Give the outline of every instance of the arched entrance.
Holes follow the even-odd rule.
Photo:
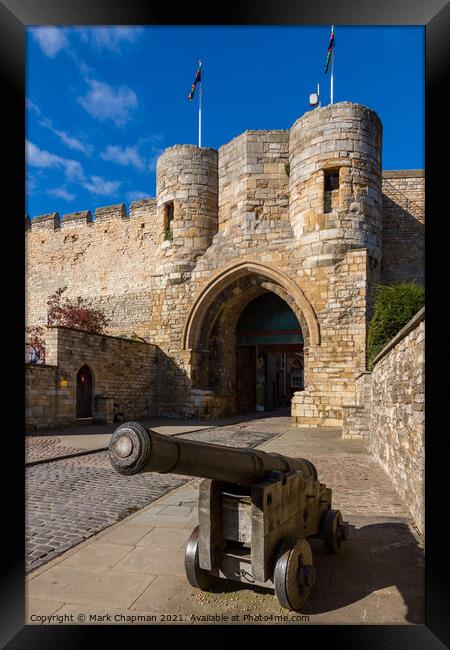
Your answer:
[[[252,409],[252,403],[256,404],[256,395],[251,388],[243,392],[243,383],[250,383],[254,367],[256,373],[256,345],[244,345],[243,330],[238,329],[239,319],[249,305],[249,315],[256,304],[250,306],[253,300],[260,299],[262,304],[271,302],[273,316],[276,302],[288,318],[293,318],[294,325],[283,329],[279,336],[293,335],[299,338],[289,343],[287,339],[280,339],[272,344],[303,345],[303,349],[285,350],[285,356],[281,357],[282,350],[262,350],[266,355],[260,364],[271,386],[275,380],[275,390],[268,394],[264,388],[264,399],[260,405],[266,408],[279,404],[283,400],[289,401],[288,386],[284,389],[286,366],[282,369],[282,365],[288,363],[287,351],[303,355],[301,360],[306,384],[308,380],[308,355],[312,348],[320,344],[320,332],[315,312],[298,285],[287,275],[271,267],[256,262],[246,261],[234,265],[215,275],[198,295],[190,311],[183,333],[183,347],[189,354],[187,358],[193,392],[195,412],[199,417],[221,417]],[[277,381],[283,381],[283,390],[277,385]],[[274,357],[274,352],[280,352],[280,357]],[[271,345],[267,339],[264,344],[260,345]],[[283,330],[295,329],[294,333]],[[241,347],[248,350],[237,351]],[[266,323],[263,327],[272,327]],[[302,390],[300,385],[295,390]],[[270,336],[270,331],[264,334]]]
[[[80,368],[77,374],[77,388],[76,411],[76,418],[87,418],[92,417],[93,393],[93,387],[92,374],[90,369],[86,364]]]
[[[238,414],[253,411],[268,411],[289,405],[295,391],[303,389],[303,382],[298,382],[297,366],[303,359],[303,337],[300,324],[295,314],[286,302],[276,294],[268,292],[252,300],[244,309],[238,319],[236,330],[236,405]]]

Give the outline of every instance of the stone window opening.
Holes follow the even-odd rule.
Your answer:
[[[339,204],[339,169],[332,169],[334,170],[329,170],[324,173],[324,213],[328,213],[336,210]]]
[[[164,204],[164,240],[173,240],[173,229],[174,209],[174,205],[173,200]]]

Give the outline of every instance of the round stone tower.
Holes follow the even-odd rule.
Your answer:
[[[167,255],[179,258],[192,258],[202,253],[210,246],[212,239],[218,228],[218,151],[211,148],[202,148],[192,145],[176,145],[167,149],[159,158],[157,164],[157,219],[159,240]]]
[[[302,268],[333,264],[343,257],[348,250],[354,248],[367,248],[370,262],[373,267],[379,266],[381,258],[381,157],[382,125],[375,112],[363,106],[346,101],[308,112],[294,123],[290,130],[289,159],[289,185],[290,195],[289,214],[295,237],[297,254]]]

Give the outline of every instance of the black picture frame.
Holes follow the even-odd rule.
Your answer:
[[[2,494],[2,509],[4,550],[2,555],[0,641],[2,648],[79,648],[94,645],[111,633],[115,643],[126,643],[142,634],[143,643],[152,643],[156,629],[138,627],[28,626],[24,625],[24,441],[18,422],[24,412],[24,380],[19,361],[23,354],[24,257],[23,248],[24,182],[25,64],[25,28],[34,25],[145,25],[149,24],[224,25],[319,25],[425,25],[426,51],[426,278],[427,313],[426,358],[426,620],[425,625],[357,626],[281,626],[276,628],[277,644],[284,644],[287,632],[304,647],[331,642],[334,648],[439,649],[450,642],[449,594],[446,508],[446,440],[448,425],[440,416],[448,401],[445,377],[449,374],[445,355],[445,317],[439,318],[433,306],[442,304],[442,290],[438,282],[446,276],[444,265],[448,256],[444,247],[449,240],[443,232],[447,215],[448,170],[439,159],[439,153],[448,141],[448,109],[442,100],[448,83],[450,7],[444,0],[379,0],[372,2],[309,0],[300,3],[281,0],[272,3],[244,0],[224,3],[219,16],[212,5],[203,7],[185,3],[176,9],[168,3],[153,3],[143,0],[89,0],[0,0],[0,65],[3,94],[3,156],[8,162],[3,171],[4,228],[10,228],[3,247],[14,254],[3,272],[4,320],[8,323],[6,348],[13,358],[5,367],[11,398],[4,400],[3,414],[9,422],[3,426],[2,477],[7,479]],[[203,626],[193,629],[202,643],[210,643],[216,647],[229,646],[234,635],[242,642],[256,643],[268,628],[264,625],[256,631],[253,626],[225,627]],[[168,643],[170,629],[165,626],[161,631]],[[185,635],[182,643],[192,646]],[[405,51],[405,67],[409,61]],[[14,327],[14,318],[21,321]]]

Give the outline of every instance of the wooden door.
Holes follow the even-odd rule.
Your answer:
[[[256,363],[255,348],[250,346],[238,346],[236,349],[236,366],[237,410],[238,414],[248,413],[255,410],[256,406]]]
[[[77,402],[76,406],[77,418],[85,418],[92,417],[92,376],[89,367],[85,365],[78,371],[77,378]]]

